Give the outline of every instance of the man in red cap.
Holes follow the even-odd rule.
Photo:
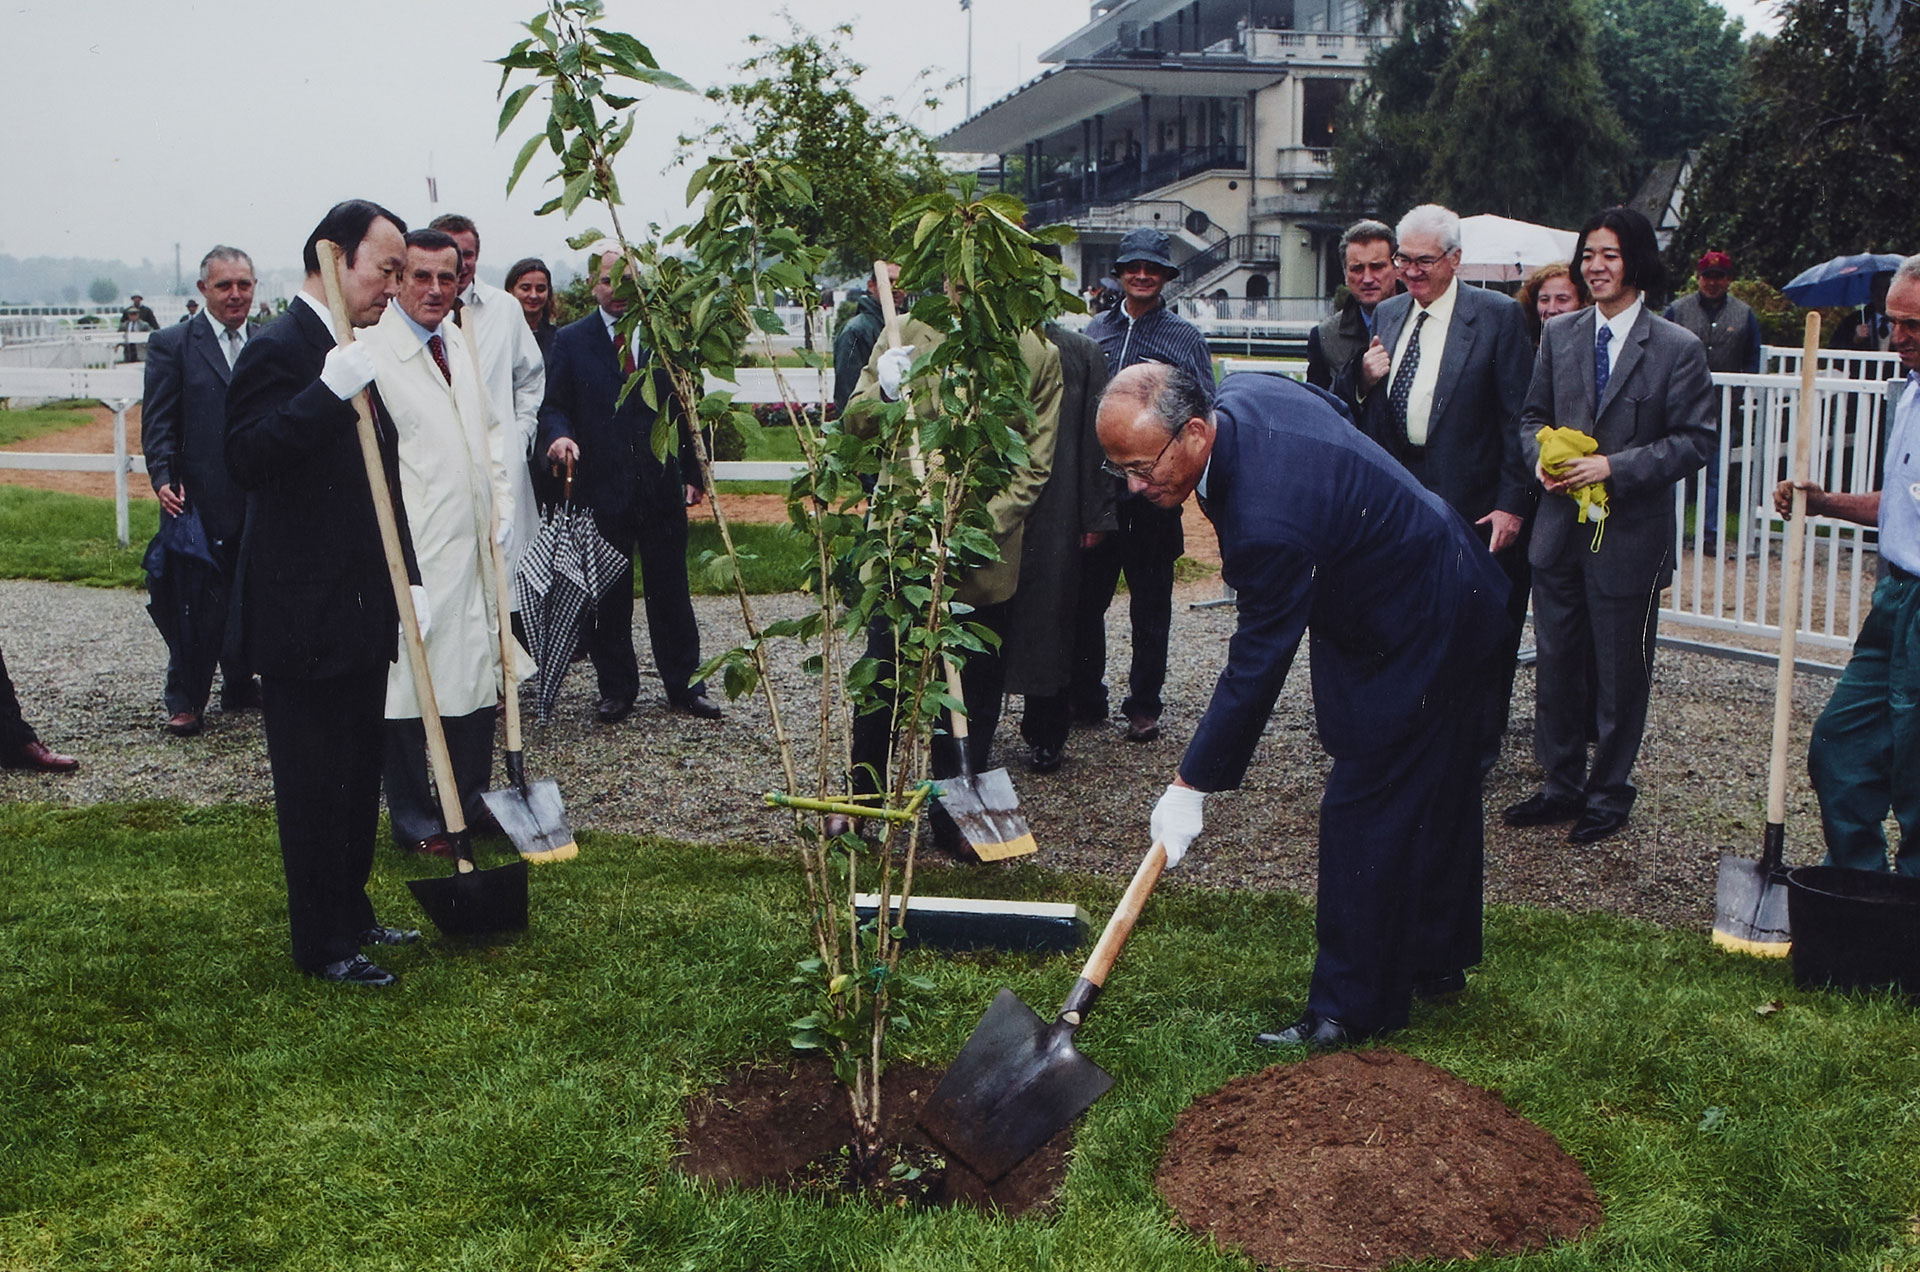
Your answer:
[[[1696,262],[1697,291],[1680,297],[1666,308],[1663,317],[1692,331],[1704,343],[1710,372],[1757,373],[1760,368],[1762,336],[1755,314],[1746,303],[1728,293],[1734,269],[1729,255],[1721,250],[1708,250]],[[1717,550],[1719,524],[1717,515],[1720,481],[1720,460],[1717,453],[1707,459],[1703,509],[1709,516],[1703,544],[1709,553]]]

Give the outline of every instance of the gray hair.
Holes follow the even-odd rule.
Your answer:
[[[1461,224],[1458,215],[1445,207],[1435,204],[1426,204],[1411,209],[1399,221],[1396,233],[1402,243],[1409,235],[1430,234],[1439,238],[1442,253],[1451,252],[1461,247]]]
[[[209,280],[211,264],[216,261],[229,262],[244,262],[250,273],[254,270],[253,262],[248,254],[234,247],[223,245],[216,245],[205,254],[200,263],[199,270],[199,281],[204,282]]]
[[[1920,280],[1920,253],[1904,258],[1895,273],[1895,280]]]
[[[1140,383],[1118,382],[1121,397],[1141,403],[1160,422],[1170,437],[1178,433],[1193,417],[1212,419],[1211,397],[1190,372],[1172,364],[1145,362],[1135,365],[1150,368],[1150,374],[1131,378]],[[1102,403],[1116,386],[1111,383],[1102,396]]]
[[[1391,251],[1398,247],[1393,229],[1382,222],[1370,219],[1363,219],[1346,228],[1339,241],[1339,250],[1343,260],[1347,248],[1354,243],[1385,242]]]

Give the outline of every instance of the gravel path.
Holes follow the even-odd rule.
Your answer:
[[[1488,816],[1487,899],[1576,910],[1603,909],[1671,925],[1703,928],[1710,923],[1718,854],[1757,855],[1764,817],[1774,673],[1770,667],[1662,650],[1657,661],[1651,723],[1636,775],[1642,793],[1626,832],[1597,846],[1571,848],[1556,828],[1516,832]],[[271,787],[257,713],[210,714],[202,736],[176,740],[161,729],[165,649],[144,609],[144,593],[0,580],[0,644],[30,720],[50,745],[81,757],[81,771],[63,779],[0,770],[0,799],[68,803],[154,800],[271,803]],[[592,671],[581,662],[567,678],[555,724],[528,730],[530,769],[559,779],[575,828],[779,846],[782,825],[759,798],[780,783],[764,699],[736,701],[718,725],[667,712],[656,678],[643,687],[640,708],[618,727],[594,723]],[[1150,745],[1128,744],[1115,726],[1076,730],[1064,769],[1050,776],[1027,773],[1016,704],[1001,728],[999,760],[1011,770],[1048,867],[1126,877],[1142,852],[1147,814],[1170,776],[1225,657],[1234,611],[1185,606],[1218,593],[1216,580],[1184,584],[1177,602],[1163,739]],[[1315,866],[1315,806],[1329,761],[1315,742],[1304,654],[1284,691],[1244,790],[1209,799],[1207,834],[1173,880],[1185,885],[1291,889],[1311,894]],[[1788,856],[1795,863],[1819,856],[1818,811],[1805,777],[1806,736],[1832,682],[1803,676],[1797,686],[1789,765]],[[1525,667],[1518,676],[1507,754],[1490,778],[1486,807],[1495,810],[1531,792],[1540,777],[1529,755],[1535,674]],[[731,599],[695,597],[707,653],[739,635],[741,622]],[[808,682],[787,649],[778,673],[800,717],[789,728],[809,729]],[[1123,606],[1110,615],[1112,667],[1126,665]],[[763,620],[801,610],[802,597],[757,597]]]

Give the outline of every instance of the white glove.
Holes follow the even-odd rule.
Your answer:
[[[431,613],[426,589],[419,585],[410,585],[410,592],[420,637],[424,641],[428,635],[431,624]]]
[[[494,532],[494,541],[499,547],[503,555],[511,557],[514,549],[515,535],[513,525],[508,521],[502,520],[497,523]]]
[[[900,388],[910,369],[915,351],[915,346],[901,346],[884,351],[877,364],[877,379],[883,397],[888,401],[897,401],[901,397]]]
[[[1150,822],[1151,837],[1165,846],[1168,869],[1178,866],[1193,841],[1203,830],[1203,812],[1204,792],[1180,785],[1169,785],[1153,811]]]
[[[375,377],[375,368],[371,353],[358,342],[335,346],[327,355],[319,380],[340,400],[347,401],[373,381]]]

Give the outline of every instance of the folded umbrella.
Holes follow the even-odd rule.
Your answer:
[[[627,557],[600,535],[589,509],[575,507],[571,502],[572,464],[568,463],[563,500],[551,509],[521,559],[515,592],[530,652],[539,668],[538,720],[550,724],[561,686],[584,627],[602,596],[625,577]]]
[[[160,527],[142,558],[149,598],[147,609],[164,640],[183,668],[195,675],[203,668],[209,677],[221,651],[217,640],[210,649],[196,644],[198,628],[193,616],[225,605],[226,589],[215,552],[196,510],[190,507],[177,517],[162,516]]]

